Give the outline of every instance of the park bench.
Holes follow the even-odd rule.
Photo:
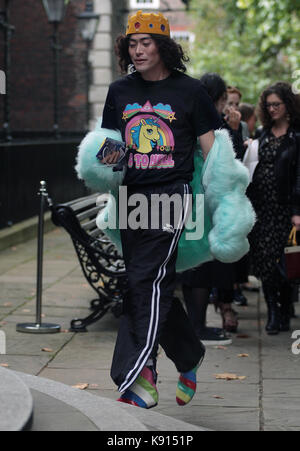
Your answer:
[[[124,263],[113,243],[107,237],[96,225],[96,217],[100,210],[106,205],[107,199],[106,195],[94,194],[65,203],[51,206],[53,223],[57,226],[62,226],[69,234],[72,240],[84,275],[90,285],[96,292],[98,296],[96,299],[92,300],[90,306],[92,313],[83,319],[72,319],[70,331],[81,332],[86,332],[86,327],[97,321],[110,311],[117,317],[121,316],[122,310],[123,296],[126,289],[127,282]]]

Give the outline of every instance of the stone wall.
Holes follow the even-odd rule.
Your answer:
[[[108,87],[111,82],[120,76],[118,71],[116,58],[114,52],[114,43],[117,35],[124,32],[125,28],[125,23],[127,16],[127,0],[95,0],[95,12],[101,15],[100,22],[91,53],[90,58],[93,68],[93,83],[90,90],[90,101],[92,105],[92,118],[90,126],[93,127],[98,117],[102,115],[104,105],[108,90]]]

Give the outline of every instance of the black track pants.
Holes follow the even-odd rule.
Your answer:
[[[176,283],[176,265],[178,241],[181,235],[191,199],[191,193],[189,185],[181,183],[156,188],[138,190],[146,196],[150,203],[151,195],[164,193],[169,195],[180,194],[181,206],[180,214],[175,215],[171,214],[170,223],[165,224],[161,221],[159,229],[154,230],[150,228],[134,230],[129,228],[121,231],[123,253],[128,277],[129,289],[124,301],[124,307],[114,354],[111,372],[112,378],[119,388],[119,392],[123,392],[133,384],[150,357],[156,357],[157,345],[161,344],[167,355],[174,363],[179,372],[185,372],[194,368],[204,354],[203,347],[196,336],[185,312],[179,300],[175,299],[173,295]],[[149,209],[148,214],[149,220],[154,211]]]

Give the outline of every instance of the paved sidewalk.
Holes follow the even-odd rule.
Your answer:
[[[88,315],[89,301],[96,296],[83,276],[70,240],[63,230],[56,229],[45,236],[43,312],[45,322],[53,322],[62,325],[62,333],[54,335],[31,335],[16,332],[16,324],[20,322],[31,322],[35,320],[36,261],[36,244],[34,240],[0,252],[0,331],[5,331],[7,343],[7,354],[0,356],[0,364],[15,370],[71,385],[88,384],[86,391],[94,395],[116,400],[118,394],[109,374],[111,359],[119,321],[109,314],[89,328],[89,332],[78,334],[67,332],[71,319]],[[291,333],[283,333],[272,338],[265,334],[264,327],[266,313],[264,305],[257,294],[250,294],[248,308],[235,307],[239,311],[240,322],[239,333],[235,336],[232,346],[207,348],[207,356],[199,374],[198,391],[191,405],[183,408],[176,405],[175,398],[177,376],[174,365],[161,353],[158,364],[160,401],[158,406],[152,410],[185,422],[218,431],[248,431],[289,430],[300,431],[300,355],[294,355],[291,350],[292,342]],[[64,424],[71,418],[78,421],[73,430],[84,426],[83,417],[62,405],[61,411],[52,430],[67,430],[71,425]],[[40,402],[34,430],[41,430],[53,412],[52,400],[45,394]],[[216,374],[232,373],[243,379],[230,381],[216,379]],[[210,307],[209,314],[209,325],[220,326],[220,318]],[[294,319],[292,325],[292,330],[300,330],[300,319]],[[86,430],[95,430],[95,426],[86,420]],[[299,303],[295,307],[300,315]]]

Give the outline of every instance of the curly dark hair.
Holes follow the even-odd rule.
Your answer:
[[[272,94],[276,94],[282,101],[285,105],[289,115],[290,119],[290,125],[297,130],[300,129],[300,94],[293,94],[292,86],[288,83],[280,81],[270,86],[261,94],[258,107],[258,112],[259,118],[262,124],[266,128],[271,128],[273,124],[273,121],[266,106],[268,96]]]
[[[177,43],[172,39],[166,36],[161,35],[151,34],[151,37],[155,42],[157,46],[160,56],[166,67],[169,71],[178,70],[184,72],[186,72],[187,69],[184,63],[189,62],[189,58],[184,52],[180,44]],[[129,43],[130,35],[127,36],[123,35],[118,35],[115,46],[115,52],[118,58],[119,62],[119,66],[121,70],[121,73],[126,74],[131,65],[131,71],[135,70],[129,55]]]

